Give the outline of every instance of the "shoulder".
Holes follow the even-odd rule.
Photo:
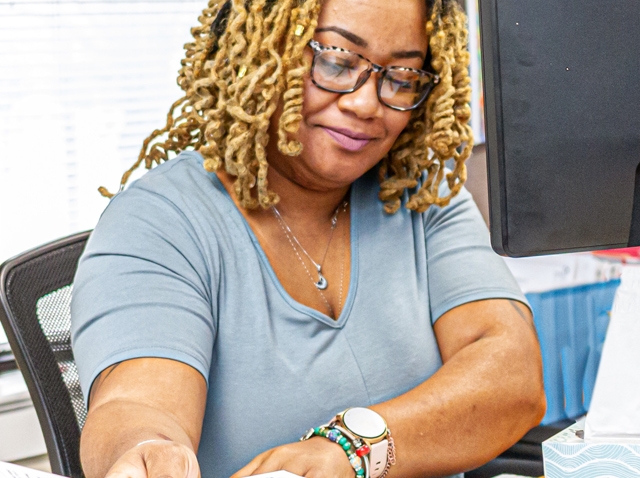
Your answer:
[[[422,219],[427,236],[453,228],[459,227],[463,228],[477,237],[488,238],[488,230],[477,205],[470,192],[463,186],[456,196],[452,197],[448,205],[440,207],[433,205],[426,210],[422,215]],[[440,185],[439,194],[442,196],[448,195],[450,190],[445,178]],[[446,173],[450,173],[447,169]]]
[[[193,262],[212,251],[217,250],[217,241],[227,228],[224,224],[229,215],[230,199],[214,173],[209,173],[203,167],[201,154],[193,152],[188,152],[156,167],[114,197],[105,209],[91,236],[87,251],[99,254],[128,255],[134,257],[144,257],[158,261],[168,257],[170,251],[179,250],[182,255],[189,256]]]
[[[129,191],[143,191],[153,194],[159,194],[171,198],[181,197],[183,198],[215,195],[222,192],[215,174],[209,172],[204,169],[202,156],[197,152],[193,151],[181,152],[175,159],[168,161],[154,168],[132,184],[124,191],[116,196],[126,196]]]
[[[425,232],[436,227],[442,222],[458,220],[470,220],[483,228],[484,221],[471,194],[463,187],[457,195],[453,197],[447,206],[440,207],[433,205],[421,214],[407,209],[406,205],[411,195],[416,193],[422,184],[413,189],[405,191],[401,199],[401,205],[397,212],[393,214],[384,213],[384,204],[379,198],[380,186],[377,175],[377,168],[374,168],[356,181],[353,186],[352,195],[352,200],[360,203],[366,209],[370,219],[380,216],[389,219],[395,217],[394,223],[398,221],[398,217],[402,216],[411,221],[421,220],[424,226]],[[439,189],[441,196],[449,193],[447,180],[443,179]],[[426,179],[426,173],[423,173],[422,181]]]
[[[190,222],[205,214],[211,214],[225,203],[227,194],[215,174],[204,170],[202,156],[196,152],[183,152],[174,159],[168,161],[150,170],[124,190],[113,197],[104,212],[100,222],[104,222],[107,218],[115,215],[123,220],[144,217],[146,221],[170,222],[177,220]]]

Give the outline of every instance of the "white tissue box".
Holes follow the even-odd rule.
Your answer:
[[[542,443],[545,478],[612,478],[636,478],[640,477],[640,443],[615,443],[611,442],[585,443],[583,436],[584,423],[579,422],[560,432]]]

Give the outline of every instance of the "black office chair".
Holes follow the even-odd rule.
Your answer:
[[[25,379],[39,419],[53,473],[76,478],[83,478],[79,454],[80,433],[87,415],[79,383],[78,374],[70,345],[70,305],[72,284],[78,261],[90,232],[84,232],[39,247],[9,260],[0,266],[0,321],[4,328],[17,363]]]

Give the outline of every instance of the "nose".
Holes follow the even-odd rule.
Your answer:
[[[381,117],[383,112],[383,106],[378,98],[377,89],[377,74],[372,72],[366,82],[354,92],[340,95],[338,101],[338,106],[342,111],[350,113],[361,119],[369,119]]]

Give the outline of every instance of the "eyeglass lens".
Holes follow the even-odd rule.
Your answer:
[[[313,71],[313,80],[321,87],[336,92],[351,92],[358,88],[368,79],[370,72],[370,63],[355,53],[338,50],[322,50],[316,52]],[[390,66],[384,73],[378,87],[380,99],[389,106],[404,109],[409,109],[415,107],[426,96],[432,85],[431,79],[428,75],[415,71]]]

